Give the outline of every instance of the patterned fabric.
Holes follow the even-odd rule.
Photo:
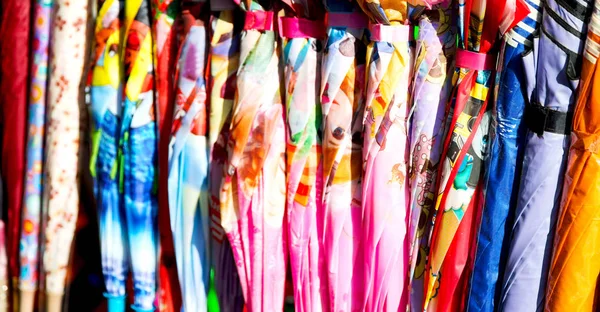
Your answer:
[[[600,273],[600,255],[597,251],[600,234],[600,211],[599,207],[600,185],[600,162],[598,158],[599,107],[598,88],[600,82],[597,67],[597,62],[600,55],[600,1],[595,1],[594,8],[588,28],[587,37],[583,53],[580,88],[574,114],[573,129],[565,178],[565,183],[554,243],[554,254],[550,268],[546,296],[545,311],[594,311],[599,308],[596,300],[597,278]]]
[[[552,256],[552,247],[555,225],[559,208],[564,175],[566,168],[570,136],[551,132],[535,133],[530,130],[527,135],[519,193],[515,213],[515,221],[512,229],[508,257],[504,269],[504,276],[501,294],[501,311],[539,311],[543,310],[548,270]],[[586,25],[592,12],[592,2],[563,1],[547,0],[543,5],[536,80],[537,84],[529,105],[538,104],[546,108],[566,112],[573,112],[576,97],[575,92],[578,87],[585,40]]]
[[[184,3],[182,15],[183,27],[182,39],[177,67],[177,78],[176,100],[169,155],[169,200],[171,227],[173,234],[176,257],[183,302],[183,311],[206,311],[207,306],[206,297],[208,291],[210,266],[209,261],[208,171],[207,118],[206,102],[207,98],[205,77],[207,30],[204,22],[199,17],[203,3],[189,4]]]
[[[505,34],[499,56],[497,79],[496,83],[497,95],[491,118],[490,135],[490,156],[486,165],[486,174],[482,182],[485,194],[485,202],[482,212],[481,226],[478,233],[477,244],[468,302],[468,311],[493,311],[498,301],[497,283],[502,281],[502,267],[506,260],[510,236],[505,232],[512,227],[517,196],[527,130],[524,120],[525,106],[531,97],[535,86],[535,63],[538,57],[537,41],[535,37],[539,31],[539,22],[541,18],[536,1],[527,1],[525,8],[529,9],[529,15],[514,28]]]
[[[32,53],[31,82],[28,111],[29,116],[28,129],[25,184],[23,204],[23,218],[21,226],[20,261],[20,278],[19,287],[21,291],[32,292],[36,290],[38,286],[39,242],[42,201],[43,150],[46,115],[46,89],[48,74],[48,53],[51,24],[50,20],[52,11],[53,0],[39,0],[34,3],[34,25],[33,38],[35,42]],[[30,302],[31,308],[33,308],[33,302]]]
[[[282,309],[286,271],[286,238],[283,228],[285,201],[285,134],[281,97],[279,92],[280,80],[278,64],[279,60],[274,32],[250,29],[242,31],[239,65],[237,79],[237,94],[233,106],[229,140],[227,144],[228,159],[221,191],[221,223],[231,244],[248,311],[278,311]],[[239,5],[246,11],[263,11],[268,8],[262,6],[257,2],[245,0]]]

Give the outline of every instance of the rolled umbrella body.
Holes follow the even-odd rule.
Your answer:
[[[493,112],[490,129],[490,157],[486,166],[486,174],[483,182],[485,195],[485,202],[482,213],[481,226],[478,233],[477,246],[469,294],[468,311],[492,311],[497,301],[497,283],[502,281],[502,270],[507,254],[510,236],[505,233],[512,227],[514,209],[517,199],[523,154],[526,140],[527,130],[524,120],[526,104],[531,97],[535,84],[536,69],[535,64],[538,57],[538,40],[534,37],[539,30],[540,8],[533,0],[527,3],[530,12],[528,16],[505,35],[499,55],[497,88],[498,93]]]
[[[65,285],[71,247],[79,209],[79,170],[80,115],[84,104],[83,79],[85,72],[88,7],[86,2],[68,3],[58,0],[55,4],[54,22],[52,32],[52,39],[50,65],[52,69],[49,80],[47,115],[47,126],[44,176],[45,186],[43,196],[43,208],[48,214],[46,224],[43,257],[47,297],[47,311],[60,311]]]
[[[361,11],[353,12],[354,5],[343,1],[328,1],[326,4],[329,11],[328,39],[325,44],[321,68],[321,102],[323,117],[323,178],[324,184],[323,209],[324,218],[323,235],[323,245],[328,271],[329,309],[333,311],[352,311],[361,308],[364,294],[362,282],[362,268],[359,264],[362,246],[361,241],[362,232],[361,227],[362,211],[361,207],[362,193],[361,183],[362,175],[362,128],[365,94],[365,65],[366,46],[363,39],[367,24],[367,17]],[[347,19],[362,20],[362,24],[350,25]],[[336,25],[336,21],[343,22]]]
[[[539,44],[539,55],[536,78],[537,84],[536,91],[527,107],[529,116],[525,119],[529,129],[527,137],[514,224],[512,228],[508,257],[504,270],[504,277],[500,301],[500,310],[509,311],[538,311],[543,309],[547,271],[551,260],[554,229],[560,201],[569,143],[570,118],[575,100],[575,91],[578,86],[587,20],[592,10],[592,4],[566,3],[561,1],[547,0],[544,5]],[[561,117],[550,117],[545,120],[537,112]],[[555,120],[564,120],[558,125]]]
[[[592,251],[598,250],[597,239],[600,235],[599,212],[600,180],[598,176],[600,171],[597,147],[599,127],[599,103],[597,61],[600,54],[600,2],[595,0],[595,7],[589,24],[586,42],[583,54],[580,88],[574,114],[573,126],[561,206],[554,241],[554,253],[549,271],[548,284],[546,294],[545,311],[565,311],[569,310],[586,311],[597,310],[598,304],[595,300],[598,283],[597,277],[600,273],[600,254]]]
[[[173,234],[179,279],[181,287],[184,311],[206,311],[207,306],[206,296],[208,292],[210,267],[209,258],[208,163],[206,91],[206,82],[204,76],[206,64],[206,52],[207,30],[203,21],[198,18],[202,4],[196,4],[189,6],[184,5],[182,15],[184,32],[177,67],[177,81],[176,100],[169,159],[169,194],[171,229]]]

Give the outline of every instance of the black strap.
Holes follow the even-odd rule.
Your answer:
[[[544,132],[548,132],[565,135],[571,133],[572,120],[573,116],[572,112],[563,112],[545,107],[537,103],[531,103],[527,105],[526,112],[526,122],[529,129],[540,136],[542,136]]]

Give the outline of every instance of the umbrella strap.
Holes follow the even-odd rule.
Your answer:
[[[290,17],[280,17],[279,30],[282,37],[289,38],[306,38],[325,39],[326,35],[326,30],[323,21],[309,20],[309,19]]]
[[[270,11],[246,11],[245,16],[244,30],[273,31],[274,27],[274,13]]]
[[[351,28],[355,28],[359,29],[368,27],[369,23],[366,15],[360,12],[350,12],[346,13],[336,12],[329,12],[326,18],[328,28],[329,27]]]
[[[369,28],[371,33],[371,40],[375,41],[384,42],[406,42],[410,41],[412,33],[410,25],[391,25],[375,24],[371,24]]]
[[[547,132],[565,135],[570,134],[571,130],[573,116],[573,112],[563,112],[542,106],[538,103],[530,103],[526,108],[526,123],[529,129],[540,136],[542,136],[544,132]]]
[[[461,49],[458,49],[456,53],[456,67],[466,68],[474,70],[490,70],[495,69],[496,65],[496,59],[495,55],[483,53],[479,53]]]

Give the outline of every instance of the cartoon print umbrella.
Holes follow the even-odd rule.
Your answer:
[[[321,66],[321,103],[323,118],[323,183],[324,187],[323,204],[323,247],[328,271],[329,306],[324,310],[341,311],[353,311],[361,308],[364,294],[362,279],[361,252],[361,227],[362,211],[361,207],[362,149],[362,127],[365,93],[364,87],[366,46],[363,36],[368,25],[366,16],[359,10],[354,2],[331,0],[324,3],[328,11],[328,34]]]
[[[504,12],[505,3],[482,0],[460,0],[459,5],[459,48],[456,55],[456,67],[453,79],[455,86],[453,91],[456,95],[452,109],[448,113],[451,118],[443,147],[441,167],[438,178],[439,183],[434,214],[434,226],[430,246],[428,263],[425,280],[425,310],[430,311],[456,311],[463,310],[470,269],[467,265],[471,257],[470,252],[474,243],[476,228],[482,195],[479,181],[482,175],[483,165],[487,155],[487,137],[489,126],[489,116],[488,101],[493,78],[492,70],[495,66],[495,54],[492,49],[499,29],[501,14],[488,14],[492,12]]]
[[[385,2],[361,0],[357,2],[374,23],[371,27],[371,40],[367,49],[367,81],[364,120],[362,205],[363,213],[362,235],[365,297],[363,301],[363,311],[388,311],[405,310],[408,301],[407,280],[408,264],[408,247],[406,239],[409,190],[406,164],[408,163],[408,126],[407,121],[409,109],[408,96],[412,63],[412,50],[409,45],[409,40],[413,36],[409,26],[404,24],[408,13],[406,1]]]
[[[274,311],[282,309],[286,271],[286,237],[283,227],[285,204],[285,137],[282,105],[279,90],[280,83],[279,64],[275,34],[273,30],[273,14],[266,11],[268,2],[245,0],[237,2],[246,13],[246,23],[242,32],[236,94],[233,106],[229,140],[227,144],[228,160],[225,166],[221,197],[221,223],[231,244],[248,311]]]
[[[419,22],[419,33],[416,44],[414,71],[414,76],[412,84],[412,115],[410,131],[410,162],[411,166],[409,176],[411,189],[410,212],[408,231],[408,240],[410,244],[410,268],[409,272],[410,286],[410,301],[411,311],[423,311],[424,291],[425,263],[427,259],[431,227],[432,210],[435,203],[437,175],[444,135],[444,129],[446,107],[451,89],[451,75],[446,74],[453,67],[456,39],[456,33],[452,25],[452,15],[449,4],[435,6],[431,11],[425,11]]]
[[[586,24],[592,11],[592,3],[582,3],[547,0],[544,4],[539,43],[539,55],[536,79],[537,85],[530,101],[526,107],[526,122],[528,130],[514,224],[512,228],[508,257],[504,270],[504,277],[502,287],[500,309],[506,311],[529,311],[543,309],[548,268],[552,257],[552,247],[554,228],[559,207],[570,137],[570,125],[575,102],[575,92],[578,87],[585,40]]]
[[[176,75],[177,82],[176,101],[169,155],[169,200],[171,227],[173,234],[177,265],[183,301],[183,311],[206,311],[207,306],[206,296],[208,292],[210,267],[209,259],[208,180],[208,159],[206,102],[207,98],[205,77],[207,31],[204,21],[200,19],[203,3],[184,3],[182,7],[182,16],[183,30]]]
[[[237,70],[239,66],[240,46],[240,28],[233,24],[235,20],[244,17],[235,10],[236,5],[232,1],[230,6],[224,7],[222,11],[213,13],[211,24],[211,32],[209,56],[209,82],[210,98],[209,137],[210,160],[209,175],[211,247],[211,263],[213,267],[215,290],[217,294],[220,309],[224,311],[242,311],[244,304],[244,297],[230,244],[225,232],[221,225],[220,194],[224,167],[227,161],[227,146],[232,110],[235,94]],[[227,2],[217,0],[211,2],[211,9],[216,9],[218,4],[222,5]]]
[[[482,208],[481,226],[478,233],[477,244],[469,292],[468,311],[493,311],[497,301],[497,286],[498,280],[502,281],[502,268],[506,260],[510,235],[505,232],[511,228],[517,196],[527,130],[524,120],[525,106],[530,98],[535,86],[535,63],[538,53],[536,36],[539,31],[539,22],[542,16],[538,11],[538,4],[534,1],[516,1],[520,7],[518,16],[528,15],[512,29],[505,33],[499,55],[497,84],[498,88],[490,131],[490,154],[486,168],[486,174],[482,183],[485,190],[485,202]]]
[[[61,311],[71,246],[76,225],[79,206],[79,151],[81,110],[84,106],[84,93],[82,80],[85,75],[86,48],[88,9],[87,3],[83,2],[69,3],[69,1],[57,0],[55,6],[52,35],[50,65],[52,69],[49,77],[48,102],[46,114],[47,126],[45,148],[44,186],[42,211],[47,211],[47,218],[44,236],[43,261],[45,276],[47,306],[46,311],[54,312]]]
[[[597,146],[599,109],[597,60],[600,55],[600,1],[594,1],[594,9],[588,27],[587,37],[583,53],[580,87],[574,113],[573,127],[560,212],[559,214],[554,243],[554,254],[549,271],[545,311],[565,311],[569,310],[588,311],[597,310],[598,304],[595,300],[598,283],[597,278],[600,273],[600,256],[597,252],[600,234],[598,220],[600,210],[598,206],[600,190],[600,172]]]
[[[46,110],[46,88],[48,77],[48,53],[53,0],[39,0],[34,3],[34,21],[33,38],[36,43],[33,47],[28,110],[28,132],[26,153],[26,170],[23,200],[23,219],[21,224],[19,289],[20,293],[20,311],[27,312],[33,311],[35,293],[38,287],[40,242],[39,241],[42,212],[42,168]]]

